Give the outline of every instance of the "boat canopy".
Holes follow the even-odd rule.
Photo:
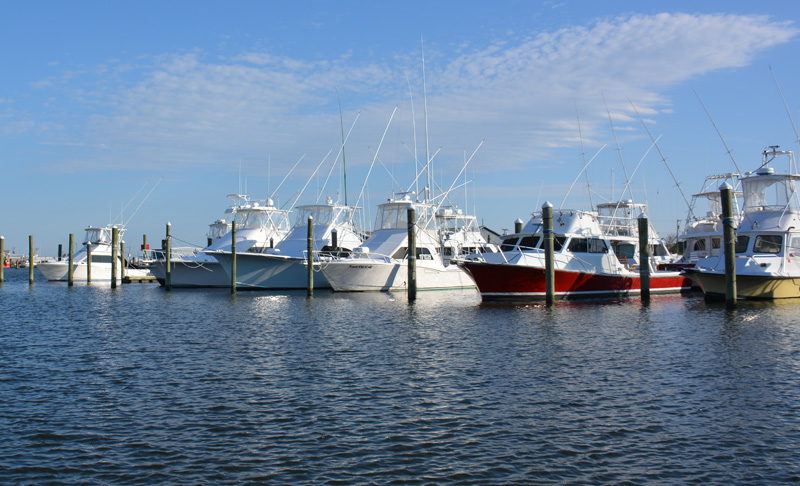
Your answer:
[[[314,225],[319,225],[342,224],[352,219],[353,212],[357,208],[350,206],[328,205],[305,205],[296,207],[297,215],[294,226],[297,227],[306,225],[309,216],[313,217]]]
[[[114,225],[103,227],[90,227],[86,228],[85,239],[84,244],[89,243],[93,245],[102,244],[110,245],[112,241],[112,229]],[[118,226],[115,226],[119,228],[120,238],[124,232],[124,227]]]
[[[744,211],[748,212],[774,210],[785,211],[800,211],[800,200],[797,193],[797,181],[800,180],[800,175],[780,174],[775,174],[770,170],[762,170],[754,175],[743,178],[742,183],[744,199]]]
[[[407,230],[408,223],[407,210],[412,208],[416,210],[416,217],[418,222],[428,221],[431,210],[431,206],[426,204],[416,203],[407,198],[399,201],[392,201],[379,205],[374,230],[389,230],[398,229]]]

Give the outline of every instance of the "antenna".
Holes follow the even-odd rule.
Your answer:
[[[595,154],[588,162],[586,162],[573,181],[563,199],[559,209],[562,209],[565,202],[578,179],[583,172],[608,144],[604,144]]]
[[[305,154],[303,154],[292,167],[287,173],[273,192],[271,193],[270,198],[274,198],[275,193],[277,192],[286,180],[291,174],[302,160],[305,158]]]
[[[358,112],[350,128],[339,149],[339,151],[334,159],[321,190],[318,193],[317,200],[318,202],[329,180],[340,154],[344,155],[343,154],[344,146],[350,135],[357,121],[360,116],[360,112]],[[345,189],[346,191],[346,184]],[[344,204],[347,205],[347,203]]]
[[[297,195],[294,201],[292,202],[291,207],[295,207],[294,206],[302,195],[306,189],[308,185],[315,176],[320,168],[328,158],[333,149],[330,149],[325,156],[316,167],[312,174],[309,177],[306,183]]]
[[[424,41],[421,36],[422,71],[424,110],[425,145],[427,173],[427,180],[426,199],[431,198],[429,193],[432,189],[432,173],[429,145],[428,118],[427,98],[425,65],[424,46]]]
[[[697,91],[693,88],[692,90],[703,108],[710,121],[722,143],[725,148],[728,155],[735,168],[737,173],[742,173],[732,154],[731,150],[727,144],[718,127],[700,96]]]
[[[413,93],[411,87],[410,80],[407,74],[406,76],[409,92],[411,108],[413,139],[414,148],[413,153],[415,164],[415,173],[418,174],[419,172],[419,162],[417,150],[417,141],[416,122],[414,105],[413,98]],[[415,193],[419,195],[418,176],[415,180],[416,184],[415,189]]]
[[[618,155],[619,160],[623,170],[623,174],[627,183],[629,178],[626,165],[623,157],[621,145],[619,143],[614,126],[611,115],[605,96],[604,91],[602,94],[603,101],[607,112],[610,127],[615,144]],[[620,194],[620,200],[624,195],[624,189]],[[634,194],[630,193],[631,199],[633,199],[633,195]]]
[[[372,161],[369,168],[357,200],[356,205],[357,207],[364,193],[365,188],[374,165],[377,159],[381,147],[389,128],[394,116],[398,110],[397,106],[395,106],[389,119],[387,123]]]
[[[781,98],[783,102],[786,113],[791,125],[794,132],[795,138],[796,143],[800,146],[800,136],[793,120],[789,109],[788,104],[783,94],[781,87],[775,74],[770,64],[769,69],[771,73],[777,89]],[[790,171],[794,173],[797,172],[796,168],[791,168],[790,166]]]
[[[347,192],[346,160],[345,151],[345,136],[343,126],[343,118],[341,102],[338,89],[337,87],[336,91],[340,117],[340,126],[342,142],[341,152],[342,156],[343,166],[342,164],[343,178],[343,183],[344,203],[346,207],[348,205]],[[349,131],[348,134],[349,137]]]
[[[691,205],[685,195],[678,181],[659,146],[644,122],[636,107],[630,99],[628,100],[637,116],[637,117],[654,145],[673,180],[687,207],[691,216],[694,217],[693,211]]]
[[[578,129],[581,152],[581,156],[584,163],[587,169],[588,169],[588,165],[586,165],[586,161],[582,136],[582,132],[580,118],[577,105],[577,101],[574,99],[574,103],[576,115]],[[590,208],[594,208],[594,206],[591,194],[591,190],[589,181],[588,170],[585,170],[584,175],[586,180],[587,190],[588,195],[590,204]]]

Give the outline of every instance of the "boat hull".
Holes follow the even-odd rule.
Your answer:
[[[768,300],[790,298],[800,298],[800,278],[792,277],[760,276],[746,275],[740,275],[736,276],[737,298],[756,300]],[[711,299],[724,299],[726,294],[726,282],[725,275],[721,273],[716,273],[687,270],[686,275],[697,283],[706,296]]]
[[[48,281],[68,281],[68,262],[49,262],[36,264],[36,267]],[[91,269],[92,281],[111,281],[111,263],[99,263],[92,263]],[[83,262],[73,264],[73,281],[87,281],[87,264]],[[121,280],[121,268],[117,267],[117,278]]]
[[[237,254],[237,266],[236,285],[238,289],[273,290],[306,289],[308,276],[304,258],[280,257],[255,253]],[[230,253],[214,253],[213,256],[219,261],[230,282],[230,276],[232,259]],[[315,266],[314,281],[314,289],[330,288],[330,284],[323,274]]]
[[[477,285],[483,300],[544,300],[546,296],[545,291],[545,268],[522,265],[485,263],[486,262],[463,262],[459,263],[471,274]],[[561,299],[606,297],[636,295],[641,293],[640,277],[631,275],[602,274],[562,270],[555,270],[555,289],[556,297]],[[691,280],[677,272],[653,272],[650,278],[650,290],[651,294],[676,293],[691,290]]]
[[[171,263],[171,286],[175,288],[215,288],[230,287],[231,282],[229,276],[218,262],[214,261],[207,261],[199,262],[178,260]],[[162,286],[165,284],[165,271],[166,265],[164,261],[159,261],[152,264],[151,271]]]
[[[321,264],[322,273],[325,275],[334,291],[341,292],[395,291],[408,291],[408,269],[407,262],[363,261],[354,261],[340,261]],[[444,267],[433,262],[418,259],[416,268],[417,290],[442,290],[475,288],[475,283],[467,273],[455,265]]]

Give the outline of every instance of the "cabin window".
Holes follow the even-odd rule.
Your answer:
[[[588,246],[586,238],[571,238],[570,242],[568,247],[569,251],[577,253],[584,253],[588,252]]]
[[[109,255],[92,255],[92,262],[95,263],[112,263],[112,257]]]
[[[421,247],[423,248],[417,248],[416,251],[416,256],[418,260],[433,260],[433,255],[429,249],[427,248]]]
[[[509,251],[513,250],[516,246],[516,244],[518,239],[517,237],[514,237],[510,238],[504,239],[501,245],[501,250],[504,251]]]
[[[712,249],[719,249],[720,247],[720,238],[716,237],[711,239],[711,245]]]
[[[636,249],[635,245],[628,243],[619,242],[615,242],[613,246],[615,254],[621,261],[626,261],[635,257]]]
[[[399,260],[406,259],[407,257],[407,252],[408,248],[406,247],[400,247],[392,256],[393,259],[397,259]]]
[[[665,245],[661,244],[650,245],[650,251],[651,256],[652,256],[662,257],[670,255]]]
[[[703,239],[699,239],[701,240],[697,240],[694,244],[693,250],[696,251],[704,251],[706,248],[705,240]]]
[[[597,238],[590,238],[588,241],[588,249],[589,253],[608,253],[608,247],[605,240]]]
[[[567,237],[563,236],[556,236],[555,235],[553,244],[554,248],[554,252],[556,252],[561,251],[567,239]]]
[[[735,245],[735,253],[745,253],[749,245],[749,236],[743,235],[737,235]]]
[[[538,236],[527,236],[520,239],[519,246],[521,250],[533,249],[537,247],[539,243],[540,237]]]
[[[758,235],[755,239],[753,247],[753,253],[764,253],[775,254],[780,253],[782,246],[782,235]]]

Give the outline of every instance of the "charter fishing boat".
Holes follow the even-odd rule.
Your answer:
[[[626,200],[613,203],[600,204],[597,211],[559,209],[553,211],[555,284],[556,298],[567,298],[622,296],[641,293],[639,264],[650,265],[650,293],[675,293],[691,289],[690,281],[677,271],[661,269],[675,259],[652,227],[648,229],[651,260],[647,262],[639,262],[638,231],[637,215],[646,214],[646,205]],[[499,253],[481,255],[459,260],[458,264],[468,271],[475,280],[483,300],[543,300],[545,296],[545,262],[542,213],[535,212],[519,233],[507,235]]]
[[[355,207],[337,204],[330,197],[325,204],[296,206],[297,220],[288,235],[273,248],[267,248],[262,251],[248,251],[240,252],[237,241],[237,258],[236,287],[242,289],[302,289],[307,287],[307,267],[306,262],[307,240],[307,222],[310,215],[313,219],[313,251],[332,252],[335,246],[337,252],[347,252],[361,244],[363,237],[353,223]],[[211,249],[203,251],[218,260],[226,274],[230,285],[232,266],[232,254],[229,248]],[[329,283],[321,272],[316,272],[314,280],[314,288],[330,288]]]
[[[110,281],[112,273],[112,229],[118,227],[120,243],[126,228],[122,225],[108,225],[103,227],[87,227],[85,231],[85,237],[82,247],[73,255],[73,281],[87,281],[88,256],[87,247],[91,246],[91,281]],[[50,281],[68,281],[68,260],[40,262],[36,266],[45,278]],[[123,258],[118,249],[118,264],[116,268],[116,278],[121,279],[122,275]]]
[[[361,245],[348,254],[331,256],[322,252],[315,255],[321,270],[334,291],[404,291],[408,289],[408,209],[414,209],[417,220],[416,241],[416,268],[417,290],[434,290],[474,288],[475,284],[469,276],[455,264],[451,264],[451,259],[465,255],[494,250],[494,246],[487,243],[480,233],[473,216],[467,215],[455,208],[441,208],[437,210],[430,204],[413,201],[409,193],[403,193],[399,197],[379,205],[373,234]]]
[[[747,299],[772,299],[800,297],[800,200],[797,193],[797,183],[800,179],[792,152],[780,150],[778,146],[772,146],[762,152],[763,160],[759,168],[741,177],[743,197],[743,215],[736,231],[735,257],[737,286],[737,297]],[[724,252],[698,260],[693,268],[686,269],[685,274],[697,283],[707,296],[713,298],[725,296],[726,289]],[[769,165],[779,156],[788,158],[788,173],[778,173]]]
[[[232,216],[237,225],[236,238],[237,251],[258,253],[274,247],[278,243],[288,234],[289,228],[288,218],[291,211],[276,208],[272,199],[261,201],[250,200],[247,195],[232,194],[227,196],[235,201],[225,212]],[[208,246],[203,249],[194,249],[191,253],[176,251],[171,258],[171,286],[179,288],[218,287],[230,287],[230,278],[215,257],[204,252],[231,251],[232,239],[231,224],[221,218],[210,225],[207,235]],[[151,266],[151,270],[161,284],[165,285],[165,276],[166,262],[162,251],[158,260]]]
[[[675,270],[693,267],[699,259],[721,255],[722,226],[721,215],[721,197],[717,187],[721,184],[727,182],[734,186],[738,186],[738,179],[741,174],[733,173],[706,176],[700,191],[692,195],[690,207],[683,225],[683,232],[678,235],[678,241],[683,250],[681,257],[673,263],[669,264],[669,268]],[[741,218],[740,201],[742,195],[741,191],[734,191],[734,203],[735,217],[737,221]],[[706,210],[701,213],[704,205]]]

